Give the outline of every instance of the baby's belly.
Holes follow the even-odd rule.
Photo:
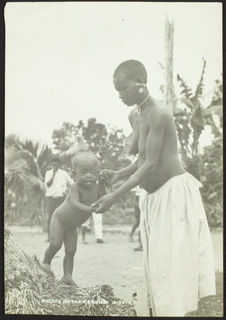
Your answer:
[[[82,225],[84,222],[90,218],[90,214],[89,213],[85,213],[78,210],[76,210],[72,207],[68,205],[64,205],[57,208],[54,214],[61,222],[66,228],[78,227]]]

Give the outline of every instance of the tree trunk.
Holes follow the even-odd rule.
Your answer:
[[[173,77],[173,47],[174,27],[174,23],[173,21],[169,22],[168,18],[166,18],[165,23],[165,87],[164,85],[165,91],[164,90],[165,99],[165,103],[172,111],[173,113],[174,109],[174,98]]]

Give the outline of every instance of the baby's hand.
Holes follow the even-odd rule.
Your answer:
[[[99,179],[101,180],[105,180],[104,181],[106,185],[106,186],[110,186],[115,183],[118,179],[119,178],[119,174],[115,171],[108,169],[104,169],[103,171],[102,169],[99,175]]]
[[[99,203],[98,205],[96,202],[90,205],[91,209],[92,207],[93,212],[99,207]]]
[[[99,176],[101,179],[108,179],[110,174],[111,174],[112,170],[106,169],[104,169],[100,171]]]
[[[99,179],[105,179],[105,174],[104,170],[101,170],[99,173]]]

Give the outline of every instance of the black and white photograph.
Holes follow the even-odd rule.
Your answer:
[[[5,2],[4,11],[5,35],[5,127],[4,150],[4,314],[9,315],[33,315],[129,317],[223,317],[223,123],[222,2],[170,2],[152,1],[140,2],[36,1],[18,2]]]

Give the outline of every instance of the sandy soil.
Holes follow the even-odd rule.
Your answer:
[[[87,234],[87,239],[89,243],[85,245],[81,243],[81,237],[79,237],[78,248],[75,260],[74,274],[73,275],[75,280],[79,286],[86,287],[104,284],[108,284],[113,287],[115,295],[131,303],[133,293],[137,292],[137,299],[135,302],[135,307],[139,316],[148,316],[148,311],[146,305],[146,301],[142,262],[142,252],[136,252],[132,249],[137,246],[137,242],[131,243],[128,239],[128,233],[131,228],[122,226],[119,233],[116,229],[107,227],[104,236],[105,244],[97,244],[92,234]],[[29,255],[36,255],[42,261],[44,252],[48,245],[46,241],[46,234],[43,234],[40,229],[36,228],[16,227],[12,227],[11,230],[15,239],[18,241],[22,249]],[[223,240],[222,231],[212,232],[212,236],[215,256],[215,263],[216,271],[223,272]],[[62,247],[52,262],[52,269],[58,279],[62,276],[62,261],[64,252]]]

